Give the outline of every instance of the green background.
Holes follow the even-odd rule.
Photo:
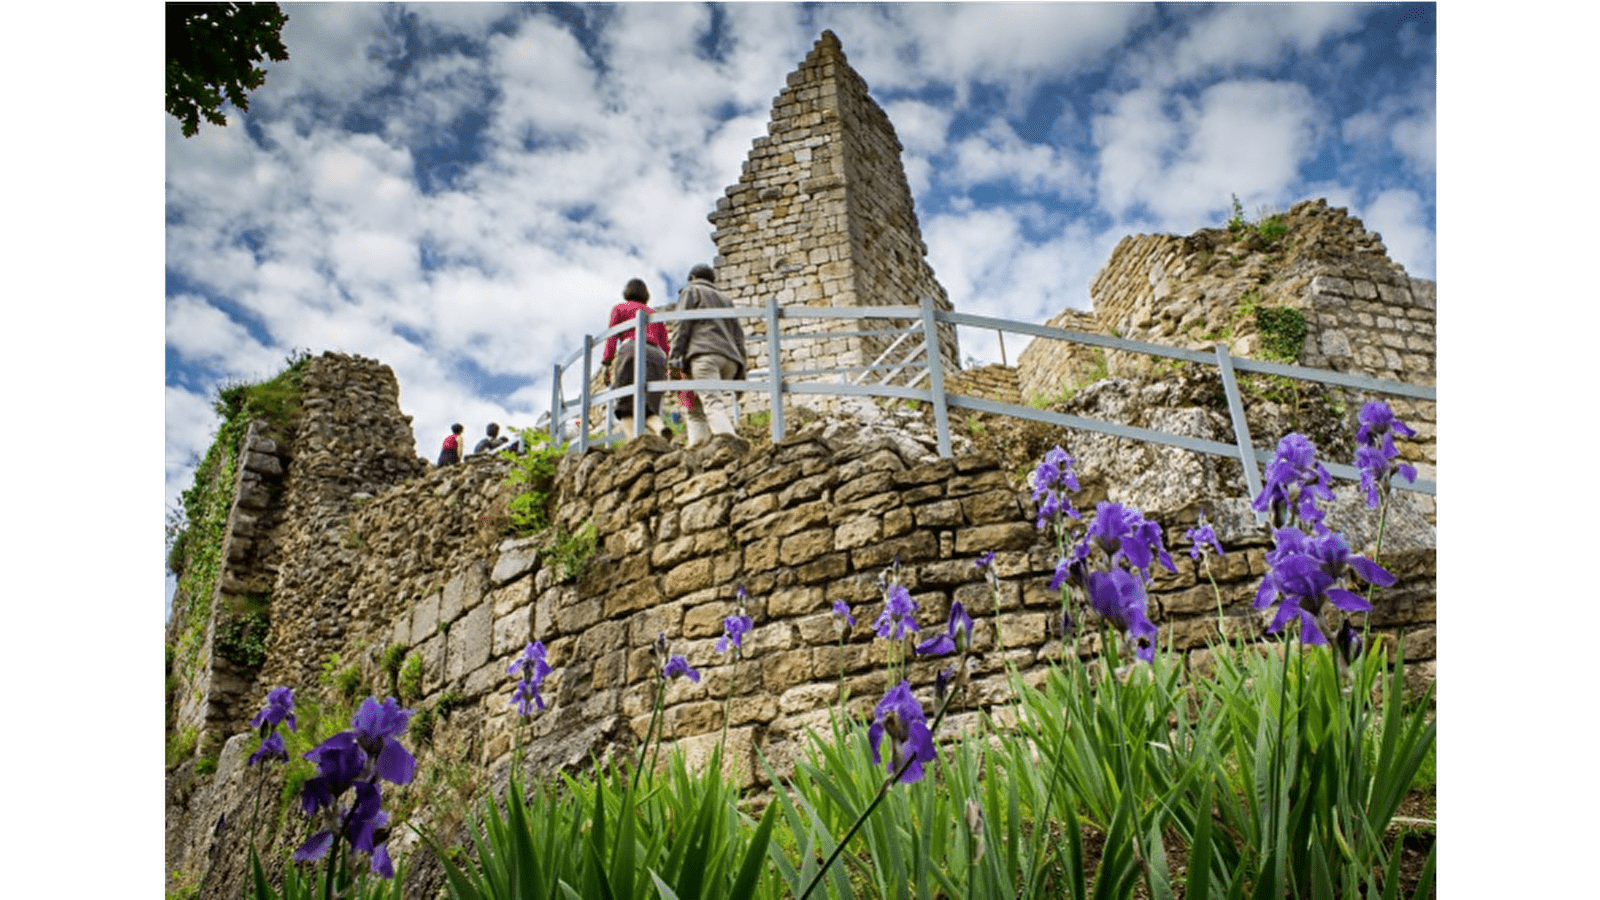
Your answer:
[[[162,870],[162,620],[160,381],[162,362],[160,239],[160,4],[140,3],[11,7],[6,13],[5,91],[11,184],[6,209],[6,410],[12,434],[5,449],[10,619],[6,652],[5,758],[15,785],[8,797],[10,893],[27,897],[158,897]],[[1594,138],[1589,137],[1593,14],[1545,4],[1507,7],[1463,0],[1440,5],[1440,435],[1443,439],[1440,484],[1440,896],[1449,898],[1578,895],[1589,881],[1592,701],[1585,701],[1594,603],[1570,586],[1593,551],[1578,516],[1593,492],[1589,445],[1595,297],[1575,268],[1590,257]]]

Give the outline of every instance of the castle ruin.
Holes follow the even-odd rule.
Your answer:
[[[663,733],[693,760],[705,758],[727,716],[727,772],[750,786],[764,783],[757,750],[783,773],[845,689],[858,712],[887,687],[872,622],[882,569],[897,562],[928,626],[959,599],[978,620],[971,685],[977,705],[1008,700],[1007,666],[1034,673],[1066,654],[1094,655],[1093,640],[1066,646],[1052,629],[1054,549],[1035,527],[1030,493],[996,455],[959,443],[954,458],[938,458],[931,433],[912,420],[896,436],[846,420],[830,419],[766,446],[723,437],[693,451],[650,434],[619,447],[564,456],[551,488],[551,529],[532,537],[506,538],[507,461],[485,456],[437,470],[413,455],[393,373],[378,361],[325,353],[305,367],[301,412],[283,435],[247,435],[214,598],[176,598],[168,641],[203,608],[205,641],[195,660],[176,661],[173,726],[199,732],[195,755],[167,776],[167,870],[205,870],[205,894],[235,894],[244,881],[243,855],[214,822],[244,820],[257,778],[277,797],[283,774],[244,768],[253,746],[247,719],[274,685],[315,695],[334,659],[382,691],[381,659],[390,652],[417,661],[421,677],[407,706],[438,713],[429,742],[419,748],[417,821],[437,821],[470,801],[427,779],[433,767],[460,759],[504,775],[520,727],[528,765],[545,772],[609,759],[634,747],[648,729],[657,673],[648,646],[661,634],[704,675],[700,684],[674,680],[666,691]],[[774,291],[783,305],[951,305],[927,265],[890,124],[826,32],[775,102],[772,127],[714,213],[720,279],[734,301],[749,304]],[[1093,312],[1065,311],[1052,325],[1201,347],[1227,339],[1245,356],[1259,337],[1240,305],[1261,301],[1303,309],[1308,325],[1301,362],[1432,385],[1434,286],[1407,278],[1354,218],[1313,202],[1288,211],[1293,240],[1275,250],[1244,235],[1140,236],[1123,241],[1094,285]],[[1250,515],[1237,463],[1062,431],[1052,436],[1079,458],[1085,497],[1135,503],[1164,525],[1177,572],[1159,570],[1150,605],[1164,641],[1202,667],[1215,636],[1259,637],[1263,623],[1250,606],[1271,540]],[[1382,562],[1401,579],[1376,597],[1371,627],[1404,649],[1413,683],[1434,681],[1436,601],[1431,498],[1406,498],[1386,524]],[[1112,356],[1102,379],[1069,398],[1075,412],[1226,439],[1227,423],[1192,384]],[[1101,366],[1068,346],[1035,341],[1016,364],[953,374],[948,389],[1026,400]],[[553,671],[543,689],[550,708],[526,726],[512,713],[507,665],[531,639],[544,642]],[[268,610],[265,658],[253,671],[217,657],[214,637],[243,602]],[[884,342],[845,336],[789,345],[808,367],[867,366]],[[1229,553],[1210,566],[1225,607],[1221,622],[1207,574],[1188,558],[1182,534],[1204,507]],[[742,586],[755,624],[739,672],[714,646]],[[597,533],[597,557],[579,574],[566,573],[548,554],[556,535],[589,526]],[[1421,433],[1401,451],[1430,477],[1435,459],[1432,403],[1400,411]],[[1345,487],[1332,521],[1360,546],[1374,537],[1364,504]],[[1257,444],[1275,442],[1287,420],[1265,399],[1254,407]],[[830,609],[844,599],[863,622],[840,639]],[[293,815],[266,840],[277,851],[301,838]],[[997,599],[971,560],[996,552]],[[907,672],[914,684],[930,683],[937,663],[920,659]],[[953,327],[938,350],[954,372],[957,356]],[[413,835],[395,835],[396,853],[416,850]]]

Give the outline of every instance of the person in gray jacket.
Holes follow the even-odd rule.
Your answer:
[[[744,332],[736,318],[690,320],[679,323],[671,345],[670,365],[684,372],[693,380],[744,380],[747,376]],[[712,434],[734,434],[734,428],[731,391],[698,390],[687,410],[687,428],[688,446],[695,446],[708,440]],[[699,264],[690,269],[688,284],[680,291],[677,310],[731,308],[732,304],[714,287],[715,272],[709,265]]]

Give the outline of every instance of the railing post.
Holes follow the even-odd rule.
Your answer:
[[[1260,473],[1255,457],[1253,444],[1227,346],[1220,342],[1215,345],[1215,350],[1242,465],[1251,499],[1260,495],[1262,489]],[[1257,514],[1258,521],[1262,520],[1262,514]]]
[[[645,361],[646,357],[646,348],[645,331],[648,313],[647,309],[642,308],[637,312],[633,340],[634,345],[633,386],[634,401],[633,406],[633,433],[625,438],[635,438],[642,435],[646,416],[646,407],[645,403],[647,376]]]
[[[553,376],[552,397],[550,419],[550,434],[552,447],[560,447],[560,420],[562,404],[562,396],[561,383],[562,373],[560,364],[554,364],[553,369]]]
[[[588,448],[590,398],[591,394],[590,387],[592,359],[593,339],[592,335],[586,334],[584,340],[582,357],[583,361],[580,401],[581,403],[579,421],[580,428],[579,435],[579,452],[585,452]]]
[[[782,378],[778,326],[779,310],[775,295],[768,294],[766,316],[768,336],[769,364],[769,374],[771,381],[771,434],[774,444],[782,440],[785,433],[782,397]]]
[[[937,332],[934,306],[931,296],[925,295],[921,297],[922,320],[924,333],[924,345],[927,359],[936,430],[938,451],[941,458],[949,458],[953,455],[942,372],[942,351]]]

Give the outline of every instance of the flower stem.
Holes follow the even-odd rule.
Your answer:
[[[906,758],[890,777],[883,782],[867,807],[852,825],[810,881],[798,900],[806,900],[851,840],[886,796],[892,787],[903,775],[916,758],[916,754],[908,754]],[[935,733],[956,693],[952,691],[945,696],[929,729],[930,734]]]
[[[645,764],[645,758],[649,755],[652,738],[655,734],[657,722],[663,705],[665,685],[665,679],[658,679],[658,687],[652,709],[652,713],[644,743],[642,744],[639,762],[635,767],[629,789],[630,794],[637,785],[640,774]]]
[[[719,748],[725,749],[725,741],[729,723],[729,711],[731,703],[731,697],[737,682],[737,668],[739,660],[741,654],[739,648],[735,645],[733,668],[728,689],[724,702],[724,718],[721,735],[719,739]]]

